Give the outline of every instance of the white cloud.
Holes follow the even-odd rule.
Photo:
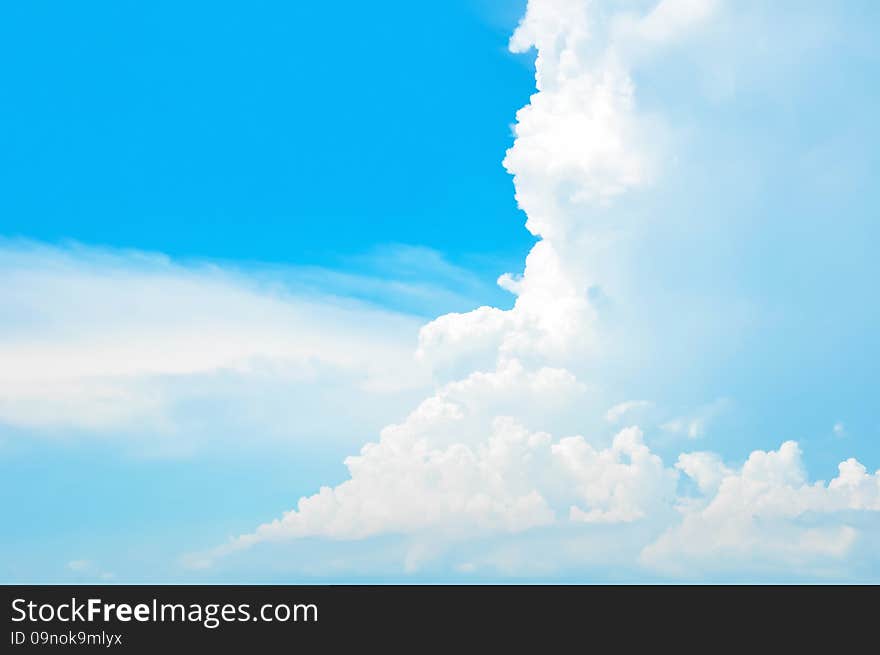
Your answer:
[[[665,44],[679,39],[693,29],[705,23],[718,9],[720,4],[719,0],[661,0],[651,11],[644,15],[623,13],[614,22],[614,33],[617,40],[623,42],[624,46],[637,47],[640,42],[654,46]]]
[[[419,324],[416,318],[313,292],[290,293],[270,275],[230,271],[206,264],[180,264],[153,254],[72,247],[56,248],[8,241],[0,246],[0,304],[5,318],[0,328],[0,423],[25,429],[105,434],[132,431],[184,434],[205,416],[186,416],[188,403],[215,403],[217,413],[228,420],[236,404],[243,404],[236,420],[268,412],[280,428],[302,409],[324,407],[326,416],[375,417],[371,403],[386,421],[394,417],[400,402],[428,385],[426,373],[411,356]],[[344,396],[350,403],[345,413],[331,410]]]
[[[586,431],[582,426],[616,422],[648,405],[646,401],[596,404],[604,370],[596,362],[639,349],[638,340],[608,337],[603,308],[625,299],[619,291],[633,287],[618,263],[619,230],[609,209],[626,196],[647,190],[671,158],[663,118],[639,110],[631,69],[656,52],[692,35],[715,14],[717,1],[664,0],[643,11],[606,11],[604,5],[570,0],[532,0],[509,45],[515,53],[536,47],[536,93],[517,114],[514,143],[503,163],[513,176],[517,202],[527,215],[527,229],[540,238],[527,257],[522,275],[504,274],[497,283],[517,297],[510,311],[489,306],[439,317],[420,329],[418,356],[444,384],[401,423],[388,426],[356,456],[347,459],[348,480],[301,499],[294,510],[192,560],[204,566],[244,549],[311,537],[356,542],[389,535],[408,539],[399,567],[413,572],[448,554],[450,568],[466,575],[490,568],[508,575],[528,571],[542,576],[567,567],[580,570],[603,565],[668,574],[704,573],[763,569],[813,574],[832,564],[838,574],[864,531],[840,513],[877,511],[876,479],[853,459],[841,464],[840,476],[827,485],[807,483],[798,447],[789,441],[776,452],[755,451],[738,471],[712,453],[686,453],[670,468],[648,446],[639,427],[626,428],[610,439],[602,430]],[[697,439],[730,402],[723,398],[666,422],[662,429]],[[698,328],[698,304],[690,302],[675,337]],[[645,325],[643,335],[653,331],[652,318],[635,312],[625,315]],[[700,495],[683,495],[680,473],[690,479]],[[680,346],[687,351],[697,339],[693,336]]]
[[[516,139],[503,164],[514,177],[517,201],[528,216],[527,227],[532,233],[552,241],[564,237],[574,207],[586,203],[605,203],[629,189],[643,184],[651,177],[649,156],[639,144],[641,127],[635,112],[632,81],[608,45],[596,44],[602,33],[593,29],[586,2],[529,2],[525,16],[511,38],[510,49],[517,53],[536,47],[536,93],[528,104],[517,112]]]
[[[555,441],[548,433],[530,432],[512,418],[499,416],[491,420],[485,436],[471,432],[472,410],[460,403],[462,389],[444,391],[423,403],[403,424],[386,427],[379,442],[365,446],[360,455],[346,459],[351,478],[334,488],[325,487],[317,494],[301,499],[294,511],[197,559],[202,563],[261,542],[319,536],[337,539],[361,539],[382,534],[428,535],[441,542],[484,535],[517,533],[562,522],[594,524],[630,523],[661,514],[672,506],[677,475],[644,445],[638,427],[621,431],[608,448],[596,449],[580,435]],[[484,390],[497,384],[538,395],[559,388],[560,379],[545,387],[546,382],[537,378],[501,381],[494,374],[467,382]]]
[[[660,425],[664,431],[674,434],[685,436],[691,439],[704,437],[711,422],[728,410],[731,404],[729,399],[721,398],[699,408],[692,415],[676,417]]]
[[[610,423],[619,423],[624,417],[643,410],[653,407],[654,403],[650,401],[640,400],[623,401],[615,405],[608,409],[605,415],[606,421]]]
[[[696,482],[700,491],[704,493],[712,492],[717,490],[721,482],[730,472],[717,454],[708,452],[681,453],[675,467],[679,469]]]
[[[875,512],[880,510],[880,471],[872,475],[854,458],[839,464],[839,475],[828,483],[808,481],[797,442],[787,441],[776,451],[754,451],[739,470],[729,469],[711,452],[682,455],[677,466],[698,483],[702,495],[682,502],[683,519],[642,552],[642,561],[648,566],[671,574],[693,577],[719,572],[752,575],[762,572],[798,572],[827,570],[839,574],[845,559],[860,538],[853,512]]]
[[[705,431],[705,421],[701,418],[694,418],[690,419],[682,418],[677,418],[663,424],[662,429],[668,432],[672,433],[685,435],[689,438],[694,439],[701,437]]]

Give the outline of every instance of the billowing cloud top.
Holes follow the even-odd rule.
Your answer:
[[[727,464],[714,452],[686,452],[670,465],[648,446],[642,429],[630,424],[609,438],[596,426],[621,423],[658,410],[654,402],[619,397],[609,404],[599,390],[611,359],[636,348],[632,323],[650,321],[648,314],[630,311],[637,303],[624,265],[632,253],[619,248],[623,232],[644,219],[636,199],[650,192],[675,160],[671,146],[681,130],[656,110],[641,110],[636,93],[636,77],[654,59],[710,28],[721,7],[713,0],[670,0],[624,3],[622,10],[577,0],[532,0],[509,45],[517,53],[536,48],[536,92],[517,114],[515,142],[504,158],[530,231],[540,239],[528,255],[522,275],[504,275],[498,282],[517,296],[512,310],[488,307],[442,316],[421,328],[418,357],[433,368],[439,387],[401,422],[383,428],[378,440],[346,460],[349,479],[303,499],[283,516],[190,561],[203,567],[265,543],[305,539],[364,540],[388,534],[406,539],[406,553],[398,565],[412,571],[436,561],[460,571],[530,572],[597,568],[683,576],[741,575],[850,576],[876,551],[880,477],[854,459],[843,461],[831,482],[809,482],[798,443],[786,441],[775,450],[752,452],[741,465]],[[661,431],[698,439],[730,403],[724,398],[706,401],[689,416],[668,418]],[[622,320],[607,320],[607,306],[623,307]],[[699,310],[692,308],[695,318],[686,328],[698,333]]]

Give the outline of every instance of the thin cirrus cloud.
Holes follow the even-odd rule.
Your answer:
[[[394,418],[397,406],[430,381],[412,354],[420,321],[415,316],[332,295],[328,289],[308,291],[313,270],[287,272],[297,285],[285,284],[277,270],[269,273],[235,271],[208,264],[182,264],[154,254],[73,246],[55,247],[12,241],[0,244],[0,268],[4,282],[0,294],[5,317],[0,328],[0,423],[34,434],[91,437],[132,435],[141,450],[172,453],[177,449],[190,450],[236,423],[248,434],[353,437],[363,426]],[[382,279],[340,274],[334,279],[335,287],[350,289],[349,296],[382,293]],[[400,285],[388,280],[386,293],[401,294]],[[409,282],[412,297],[431,293]],[[325,418],[308,418],[317,408]],[[347,411],[332,411],[342,401]]]
[[[104,582],[112,581],[115,577],[114,573],[104,570],[96,563],[90,560],[79,559],[77,560],[72,560],[67,563],[67,569],[80,579],[95,579]]]
[[[421,328],[417,357],[431,367],[441,384],[402,421],[384,427],[377,438],[345,461],[350,478],[304,498],[282,516],[185,561],[194,568],[209,569],[273,544],[318,540],[358,544],[361,553],[385,548],[376,538],[403,538],[397,569],[413,573],[437,567],[460,574],[551,575],[611,568],[616,576],[831,578],[863,575],[876,556],[880,477],[854,458],[844,460],[831,482],[809,480],[798,443],[784,440],[776,449],[753,450],[741,466],[709,451],[679,453],[676,465],[667,465],[637,425],[610,434],[586,429],[621,420],[645,405],[643,400],[610,407],[595,398],[635,397],[613,373],[639,359],[642,367],[631,380],[663,380],[687,376],[686,360],[701,362],[712,343],[701,343],[702,328],[736,323],[738,298],[731,287],[708,290],[689,280],[694,295],[660,292],[682,272],[648,267],[631,234],[650,230],[659,219],[644,212],[656,188],[679,172],[674,144],[687,136],[658,110],[641,110],[635,90],[655,59],[699,41],[701,32],[713,32],[719,14],[736,10],[710,0],[663,0],[648,7],[634,3],[619,11],[575,0],[532,0],[509,44],[514,53],[536,48],[536,93],[517,114],[514,144],[504,159],[530,232],[540,239],[528,255],[522,276],[504,275],[498,283],[517,297],[511,310],[489,307],[441,316]],[[703,437],[728,400],[719,400],[660,428],[692,438]],[[707,256],[696,249],[689,258],[673,252],[668,259],[687,267],[706,258],[723,271],[725,242]],[[352,557],[349,571],[369,572],[372,560]],[[309,571],[323,570],[321,555],[309,554]],[[764,321],[755,306],[744,305],[750,321]],[[679,359],[650,359],[660,347]]]
[[[665,422],[660,426],[662,430],[670,433],[683,435],[691,439],[697,439],[705,436],[712,422],[729,410],[732,403],[729,398],[719,398],[709,404],[699,407],[691,415],[675,417]]]
[[[654,402],[643,400],[632,400],[622,402],[615,405],[608,409],[605,415],[606,421],[613,424],[618,423],[626,417],[630,416],[634,413],[640,412],[654,407]]]

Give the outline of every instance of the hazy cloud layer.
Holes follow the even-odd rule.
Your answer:
[[[429,376],[412,355],[418,328],[418,318],[311,290],[298,270],[288,273],[299,285],[293,288],[277,272],[238,272],[208,264],[182,264],[154,254],[78,247],[58,248],[18,242],[0,243],[0,299],[5,317],[0,330],[0,424],[44,436],[133,437],[138,449],[160,453],[188,452],[210,443],[214,447],[228,430],[256,441],[272,436],[310,440],[352,434],[398,415],[398,407],[428,387]],[[346,283],[380,285],[382,280],[362,277]]]

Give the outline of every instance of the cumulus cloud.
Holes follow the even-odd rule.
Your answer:
[[[318,494],[301,499],[296,509],[223,546],[207,556],[215,558],[260,542],[318,536],[339,539],[360,539],[381,534],[429,535],[440,540],[471,538],[499,533],[517,533],[562,521],[590,524],[631,523],[662,512],[673,504],[677,474],[646,447],[639,428],[627,428],[616,435],[608,448],[597,449],[580,435],[554,440],[548,433],[528,431],[511,417],[494,417],[484,435],[469,433],[467,408],[455,401],[455,393],[448,389],[423,403],[403,424],[386,427],[378,443],[366,445],[360,454],[345,461],[351,478],[335,488],[323,487]],[[534,378],[518,381],[540,395],[545,382]],[[490,376],[469,381],[484,388],[499,382]]]
[[[543,576],[561,568],[584,570],[601,565],[660,576],[772,571],[796,575],[846,575],[852,554],[876,531],[877,477],[855,460],[846,460],[831,483],[809,483],[797,444],[787,441],[776,451],[754,451],[740,468],[711,452],[683,453],[674,466],[665,464],[640,427],[630,426],[609,435],[606,428],[647,407],[644,400],[611,406],[601,388],[628,351],[642,353],[640,339],[609,339],[609,327],[621,327],[622,318],[608,319],[609,307],[636,307],[625,316],[647,336],[656,331],[654,317],[623,291],[635,286],[622,271],[628,261],[619,248],[621,212],[610,211],[651,188],[671,161],[670,144],[675,139],[664,118],[639,107],[634,69],[675,44],[690,38],[711,21],[721,3],[710,0],[666,0],[654,3],[624,3],[621,8],[574,0],[531,0],[509,44],[513,52],[536,49],[536,92],[516,116],[515,141],[504,159],[529,231],[540,239],[527,256],[523,272],[501,275],[499,284],[517,297],[511,310],[488,306],[441,316],[420,328],[417,357],[433,371],[439,387],[402,422],[387,426],[355,456],[346,459],[349,479],[304,498],[286,514],[191,560],[201,567],[248,549],[291,541],[364,542],[393,535],[408,538],[398,566],[412,572],[447,554],[450,568],[466,575],[488,568],[507,574],[528,570]],[[728,404],[723,399],[667,421],[660,429],[694,438],[708,435],[707,426]],[[690,357],[701,317],[698,304],[677,299],[683,318],[674,336]],[[663,370],[664,380],[677,374],[681,357]],[[632,378],[645,377],[647,365],[633,365]],[[614,398],[648,397],[639,391]],[[652,274],[644,275],[643,286],[651,288]]]
[[[323,488],[317,495],[300,500],[298,509],[234,542],[240,547],[263,539],[318,535],[352,538],[389,532],[442,531],[462,533],[498,530],[516,531],[553,521],[558,482],[548,466],[563,474],[564,448],[544,432],[531,432],[508,414],[517,413],[521,420],[537,420],[519,409],[532,402],[538,412],[566,405],[585,391],[567,371],[548,368],[528,372],[514,360],[495,372],[475,372],[465,379],[446,384],[417,407],[402,423],[388,426],[382,431],[379,442],[365,445],[360,454],[345,460],[352,478],[336,488]]]
[[[828,483],[808,481],[798,443],[788,440],[775,451],[754,451],[739,470],[726,467],[712,453],[694,453],[680,456],[677,466],[697,482],[701,495],[683,500],[681,508],[683,519],[642,552],[642,562],[670,574],[699,577],[708,571],[742,574],[823,569],[833,570],[845,560],[860,538],[858,513],[880,511],[880,470],[871,476],[863,465],[853,458],[840,463],[838,476]]]

